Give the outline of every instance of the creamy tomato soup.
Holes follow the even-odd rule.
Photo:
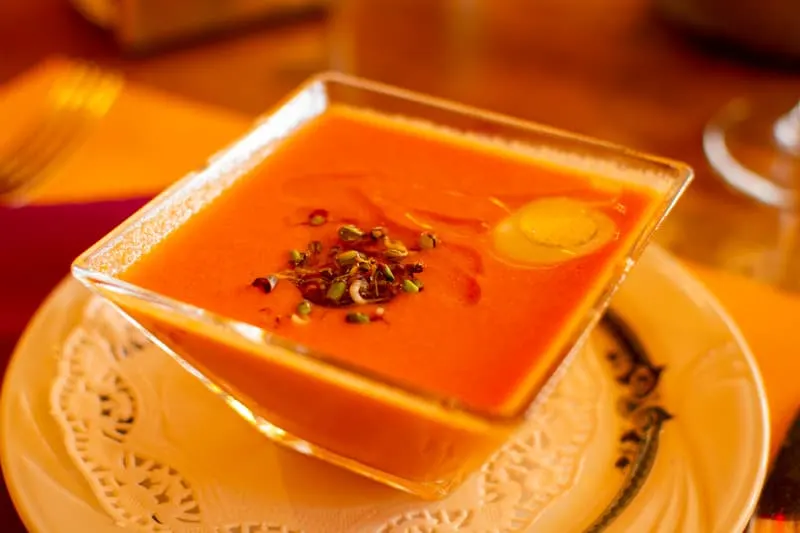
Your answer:
[[[353,108],[333,106],[281,141],[257,169],[242,179],[153,248],[123,274],[124,280],[177,299],[268,330],[336,361],[408,388],[457,400],[478,411],[499,413],[523,404],[534,382],[551,366],[570,326],[576,325],[599,292],[657,202],[657,195],[646,188],[548,165],[520,151],[490,141]],[[253,373],[254,365],[246,365],[241,372]]]

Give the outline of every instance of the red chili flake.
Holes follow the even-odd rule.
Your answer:
[[[315,240],[316,241],[311,241],[308,248],[310,253],[314,255],[316,255],[322,253],[323,249],[323,244],[321,241]]]
[[[480,301],[482,294],[482,290],[480,285],[476,278],[458,269],[453,271],[454,281],[458,289],[458,295],[466,305],[475,305]]]
[[[424,272],[424,267],[423,263],[419,262],[409,264],[405,265],[406,270],[408,274],[412,275],[415,274]]]

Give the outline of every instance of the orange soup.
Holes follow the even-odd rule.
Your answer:
[[[255,171],[240,180],[147,253],[121,276],[128,282],[270,331],[338,362],[413,390],[453,399],[484,413],[510,413],[521,407],[563,353],[565,337],[581,320],[656,204],[654,192],[605,177],[566,171],[485,139],[470,138],[422,124],[345,107],[332,107],[284,139]]]

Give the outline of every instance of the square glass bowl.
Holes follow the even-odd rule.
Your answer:
[[[248,133],[210,160],[206,167],[178,181],[74,261],[72,273],[89,288],[107,298],[156,343],[268,438],[297,450],[425,498],[446,496],[489,457],[522,422],[532,402],[545,395],[568,356],[576,352],[609,303],[611,296],[693,176],[687,166],[535,124],[336,73],[328,73],[312,78],[260,119]],[[274,147],[295,130],[336,103],[424,121],[466,133],[493,137],[559,166],[591,172],[652,189],[659,204],[603,281],[603,289],[589,296],[589,309],[567,335],[554,360],[543,360],[536,382],[523,403],[511,413],[482,413],[466,407],[456,398],[445,398],[413,390],[375,375],[364,373],[258,327],[243,323],[122,281],[119,274],[269,156]]]

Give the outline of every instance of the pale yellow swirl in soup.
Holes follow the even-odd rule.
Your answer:
[[[516,264],[533,266],[555,264],[593,253],[617,238],[618,230],[613,220],[591,205],[574,199],[557,197],[537,200],[525,205],[500,222],[493,230],[492,236],[495,250],[503,258]]]

